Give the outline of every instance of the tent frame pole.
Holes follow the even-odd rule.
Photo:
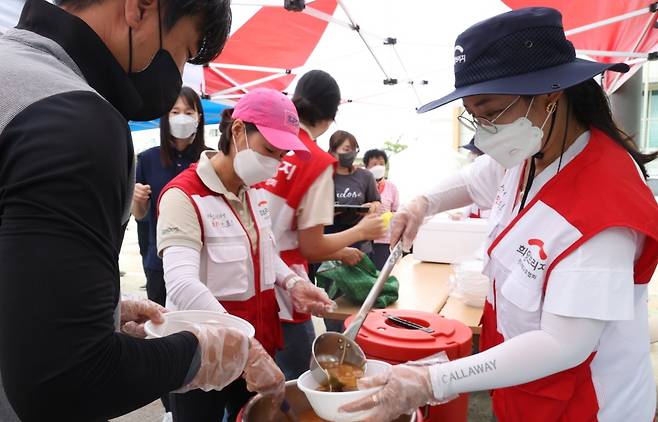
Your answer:
[[[593,56],[617,57],[626,58],[637,58],[646,59],[649,57],[649,53],[640,53],[633,51],[618,51],[596,50],[582,50],[578,49],[575,51],[579,54]]]
[[[356,24],[345,4],[343,0],[337,0],[338,5],[339,5],[346,15],[351,24],[353,30],[356,31],[359,36],[363,42],[373,58],[381,70],[385,77],[385,85],[387,81],[394,81],[389,76],[382,64],[378,58],[370,44],[361,32],[360,26]]]
[[[287,76],[287,74],[274,74],[268,76],[251,81],[246,83],[240,84],[234,84],[235,86],[230,88],[219,91],[211,95],[211,98],[216,98],[214,97],[220,95],[229,94],[238,91],[248,92],[247,89],[252,86],[278,79],[282,77]]]
[[[645,26],[632,49],[633,52],[635,52],[653,25],[655,21],[653,13],[646,22]],[[621,78],[621,73],[617,73],[614,78],[613,82],[609,86],[609,93],[615,92],[619,87],[619,82]]]
[[[246,65],[233,64],[225,63],[212,63],[212,62],[207,65],[210,67],[221,69],[225,69],[240,70],[261,72],[272,73],[276,73],[287,74],[291,73],[291,69],[277,68],[260,66]]]
[[[608,25],[618,22],[636,17],[648,13],[656,13],[658,3],[653,3],[647,7],[631,12],[592,23],[575,28],[565,31],[566,37],[576,34]]]
[[[242,85],[236,81],[221,70],[214,67],[209,67],[211,71],[215,73],[224,79],[235,87],[239,87]],[[242,88],[238,88],[238,90],[242,90],[245,93],[250,92],[246,89]],[[212,98],[214,94],[211,94],[211,98]]]

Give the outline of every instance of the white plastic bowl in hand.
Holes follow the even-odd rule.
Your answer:
[[[363,420],[367,416],[370,411],[366,411],[349,414],[339,414],[338,409],[344,405],[359,399],[374,394],[382,388],[376,387],[363,390],[344,392],[332,392],[316,391],[320,386],[314,379],[309,370],[298,378],[297,383],[298,388],[305,394],[315,413],[320,417],[328,421],[337,422],[350,422]],[[368,359],[366,366],[365,377],[370,377],[378,374],[387,372],[391,370],[391,365],[382,361]]]
[[[161,324],[156,324],[151,321],[146,322],[144,328],[148,338],[160,338],[174,333],[189,330],[192,324],[214,324],[225,327],[231,327],[239,330],[251,338],[253,338],[255,331],[254,327],[247,321],[235,316],[225,313],[197,310],[185,310],[181,311],[171,311],[163,314],[165,322]]]

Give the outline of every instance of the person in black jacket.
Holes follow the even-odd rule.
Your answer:
[[[171,390],[197,388],[221,388],[244,372],[248,377],[256,362],[263,374],[251,389],[261,392],[283,384],[283,376],[259,345],[239,332],[203,325],[161,339],[143,340],[141,323],[150,318],[161,321],[161,308],[151,302],[120,301],[118,254],[129,215],[134,179],[132,142],[126,119],[149,120],[169,112],[181,89],[181,72],[185,62],[206,63],[218,55],[228,37],[231,17],[229,0],[55,0],[56,6],[44,0],[27,0],[18,26],[0,37],[0,254],[0,370],[6,395],[21,421],[65,420],[70,421],[103,421],[139,408]],[[214,351],[232,358],[217,360]]]

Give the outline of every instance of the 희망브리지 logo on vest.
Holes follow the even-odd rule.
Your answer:
[[[262,200],[258,202],[258,207],[259,207],[258,211],[260,216],[266,218],[270,218],[270,210],[268,206],[268,201],[266,200]]]
[[[526,245],[520,245],[516,251],[520,256],[517,262],[524,273],[528,278],[535,279],[537,278],[538,274],[546,269],[546,261],[548,256],[544,248],[544,242],[539,239],[529,239]]]

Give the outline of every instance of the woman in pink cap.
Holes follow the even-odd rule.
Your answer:
[[[335,306],[323,291],[295,274],[278,256],[272,230],[267,196],[253,186],[275,175],[283,158],[291,150],[301,157],[309,157],[309,151],[298,138],[299,120],[294,104],[281,93],[268,89],[256,89],[244,96],[233,109],[224,110],[220,127],[219,152],[204,152],[197,166],[193,165],[166,186],[160,199],[157,233],[158,251],[163,257],[168,309],[205,310],[227,312],[249,321],[255,328],[255,338],[271,356],[283,345],[274,286],[278,285],[290,292],[298,311],[320,315]],[[250,397],[250,391],[269,392],[260,385],[258,377],[236,380],[221,391],[204,392],[200,390],[171,395],[172,409],[175,421],[192,421],[197,422],[222,420],[226,408],[229,422],[235,420],[239,410]],[[273,387],[274,393],[282,394],[283,378],[281,374],[281,383]]]

